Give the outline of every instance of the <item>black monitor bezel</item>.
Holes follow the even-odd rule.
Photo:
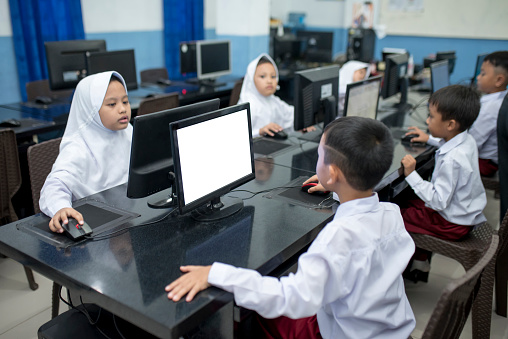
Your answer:
[[[446,71],[448,78],[448,86],[450,85],[449,76],[450,76],[449,71],[449,65],[447,60],[440,60],[442,61],[437,61],[430,64],[431,82],[431,91],[433,94],[436,90],[435,88],[435,84],[434,80],[435,80],[434,73],[436,69],[444,68]]]
[[[178,199],[178,206],[180,214],[185,214],[211,201],[212,199],[219,198],[237,187],[249,182],[255,178],[255,171],[253,145],[251,116],[249,103],[246,103],[238,105],[232,106],[204,114],[191,118],[172,123],[169,126],[171,138],[171,143],[173,158],[176,190]],[[251,167],[251,173],[212,192],[202,197],[187,204],[184,203],[184,196],[180,162],[180,156],[178,143],[177,130],[182,128],[217,118],[233,113],[238,112],[243,110],[247,110],[248,128],[250,147]]]
[[[159,192],[170,187],[172,183],[164,177],[161,173],[159,178],[149,178],[145,175],[137,175],[137,168],[149,166],[146,163],[141,165],[139,163],[149,151],[152,158],[154,150],[149,147],[154,142],[171,143],[170,133],[168,129],[169,123],[181,120],[181,115],[189,115],[188,117],[218,110],[221,100],[217,98],[205,101],[157,112],[134,117],[133,128],[127,188],[127,198],[143,198]],[[165,161],[169,164],[160,171],[170,172],[173,166],[172,161],[172,148],[168,145],[167,149],[170,154],[157,154],[157,162]],[[167,135],[166,140],[153,140],[166,131]],[[160,130],[153,130],[156,125]],[[143,187],[142,191],[138,187]],[[164,119],[163,123],[159,122]]]
[[[343,116],[347,116],[350,90],[354,88],[358,87],[374,82],[378,82],[379,84],[379,92],[376,101],[376,111],[374,119],[378,118],[377,117],[379,100],[382,83],[382,78],[384,78],[380,75],[378,76],[372,77],[356,82],[348,84],[346,88]]]
[[[329,66],[319,67],[296,72],[294,76],[294,130],[300,130],[314,125],[315,123],[316,110],[313,103],[312,113],[313,115],[312,119],[314,120],[311,124],[307,125],[306,116],[304,112],[303,97],[303,92],[304,82],[314,86],[318,83],[331,82],[332,86],[332,94],[331,96],[338,100],[339,81],[340,67],[337,65],[333,65]],[[317,75],[325,75],[321,78],[317,77]],[[319,107],[316,108],[319,112]]]
[[[381,92],[383,99],[386,99],[399,93],[401,89],[401,81],[407,73],[409,58],[407,54],[394,54],[386,57],[386,61],[384,74],[382,87]],[[396,86],[390,88],[390,82],[392,81],[390,71],[396,67]],[[406,65],[406,70],[403,77],[400,76],[400,68]]]
[[[107,71],[116,71],[122,75],[126,84],[128,90],[133,90],[138,88],[137,76],[135,60],[135,53],[134,49],[128,49],[124,50],[107,51],[99,52],[86,52],[86,61],[87,75],[90,75]],[[123,72],[123,70],[115,68],[115,64],[111,64],[110,67],[102,67],[98,70],[93,69],[95,61],[94,59],[103,57],[106,56],[112,56],[129,59],[129,60],[132,65],[131,72]]]
[[[451,50],[449,51],[440,51],[436,52],[436,56],[435,61],[447,60],[448,62],[449,72],[450,76],[453,72],[455,67],[456,59],[457,59],[456,52],[455,50]]]
[[[474,75],[472,78],[471,83],[474,84],[476,83],[477,77],[481,72],[481,67],[486,56],[490,54],[491,53],[480,53],[482,54],[478,54],[477,57],[475,66],[474,71]]]
[[[45,48],[49,85],[52,90],[67,89],[74,89],[82,78],[86,77],[86,52],[101,52],[106,51],[106,40],[84,40],[73,40],[49,41],[44,43]],[[71,68],[79,68],[75,70],[80,72],[76,81],[64,81],[63,75],[69,62],[76,66]]]

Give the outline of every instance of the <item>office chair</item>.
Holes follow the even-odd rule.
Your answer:
[[[59,153],[59,148],[62,138],[58,138],[30,146],[27,152],[30,180],[33,201],[34,213],[40,213],[39,201],[40,197],[40,192],[48,175],[51,171],[53,165]],[[62,286],[53,281],[52,296],[52,318],[55,318],[59,312],[59,293]]]
[[[456,260],[468,271],[483,257],[491,242],[494,235],[494,229],[486,222],[475,226],[473,230],[465,237],[457,241],[443,240],[436,237],[423,234],[409,232],[417,247],[449,257]],[[472,318],[473,338],[478,339],[489,338],[492,312],[492,300],[494,280],[495,261],[491,261],[487,266],[483,275],[481,288],[479,290],[477,298],[473,306]]]
[[[18,220],[16,213],[12,204],[11,199],[21,186],[21,174],[16,137],[14,131],[10,129],[0,129],[0,225],[4,225]],[[25,273],[31,290],[37,290],[39,285],[35,282],[32,270],[24,265]]]
[[[483,284],[485,283],[484,276],[487,272],[488,268],[494,260],[495,255],[498,247],[499,239],[497,235],[494,235],[485,253],[474,266],[469,269],[462,277],[454,280],[445,287],[441,296],[438,301],[422,335],[422,339],[458,339],[466,322],[467,318]]]
[[[233,106],[237,104],[238,103],[240,94],[244,79],[243,78],[241,79],[236,81],[232,90],[229,103],[229,106]]]
[[[149,69],[141,71],[140,73],[141,83],[160,84],[165,85],[169,85],[170,81],[169,80],[168,72],[166,68],[152,68],[154,69]]]
[[[73,94],[73,90],[51,90],[50,88],[48,79],[42,79],[44,80],[39,80],[26,83],[27,101],[35,101],[37,97],[42,96],[48,97],[52,99],[65,98],[69,97]]]
[[[500,192],[500,221],[502,220],[498,233],[500,237],[500,244],[496,264],[495,274],[496,284],[496,313],[507,318],[507,290],[508,272],[506,268],[508,265],[508,230],[506,213],[508,209],[508,95],[506,95],[500,108],[497,123],[498,150],[499,168],[498,172]]]
[[[146,114],[157,112],[165,110],[172,108],[175,108],[179,106],[179,101],[178,92],[168,94],[144,99],[140,102],[138,110],[136,115],[139,116]]]

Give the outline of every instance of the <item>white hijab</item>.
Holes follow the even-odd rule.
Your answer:
[[[79,199],[126,182],[127,181],[132,135],[132,127],[129,123],[126,129],[115,131],[109,130],[103,125],[99,115],[99,111],[101,107],[112,76],[119,78],[126,89],[125,81],[118,72],[104,72],[89,76],[80,81],[76,88],[71,106],[68,120],[62,140],[58,157],[47,179],[41,192],[40,206],[42,211],[51,217],[59,210],[64,207],[70,207],[72,201]]]
[[[266,97],[259,93],[254,82],[254,76],[259,60],[264,56],[271,62],[275,69],[277,84],[279,79],[278,69],[272,58],[267,54],[263,53],[249,63],[244,79],[239,99],[238,104],[249,102],[251,111],[252,129],[253,138],[259,136],[259,129],[265,126],[271,122],[276,123],[286,130],[293,131],[294,107],[289,105],[276,96],[272,95]]]
[[[366,74],[364,79],[368,78],[370,74],[370,65],[367,63],[352,60],[347,62],[341,67],[339,77],[339,112],[342,112],[344,107],[345,97],[347,86],[348,84],[353,83],[353,78],[355,71],[365,68],[367,69]]]

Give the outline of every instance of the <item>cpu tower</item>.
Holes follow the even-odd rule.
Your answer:
[[[355,28],[350,28],[348,34],[347,60],[356,60],[368,63],[374,59],[375,33],[373,29]]]

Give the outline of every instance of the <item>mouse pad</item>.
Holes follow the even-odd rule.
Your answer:
[[[138,214],[126,211],[110,206],[98,201],[88,200],[77,203],[73,207],[84,216],[85,220],[94,231],[92,237],[121,225],[130,220],[140,215]],[[76,243],[63,234],[57,234],[51,231],[48,225],[50,218],[42,214],[40,214],[24,220],[17,225],[18,228],[37,237],[42,240],[58,247],[66,247]]]
[[[332,194],[324,195],[313,195],[301,190],[302,183],[310,177],[301,176],[283,186],[284,188],[274,190],[264,195],[265,198],[283,200],[293,204],[309,208],[328,208],[338,202],[334,200]]]
[[[272,154],[279,151],[292,146],[292,145],[282,143],[264,139],[258,139],[253,142],[253,152],[257,154],[267,155]]]

